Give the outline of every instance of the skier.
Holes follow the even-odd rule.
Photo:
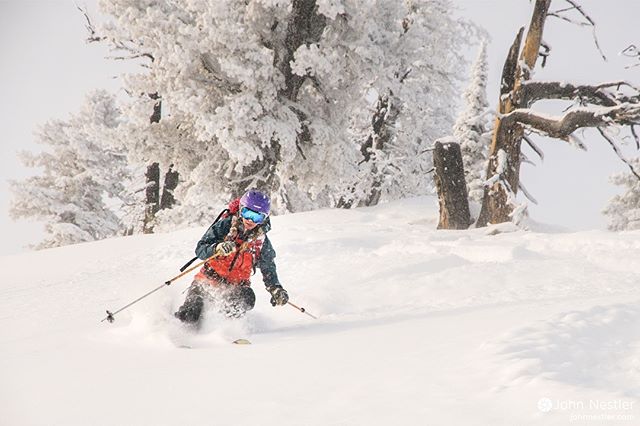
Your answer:
[[[271,294],[270,302],[274,307],[288,303],[288,293],[279,283],[274,260],[276,254],[266,234],[271,228],[269,217],[270,209],[270,201],[267,195],[257,190],[249,190],[240,199],[240,207],[238,212],[215,223],[207,230],[198,243],[195,250],[197,256],[203,261],[215,254],[214,258],[205,263],[189,288],[184,303],[174,315],[184,323],[197,323],[200,319],[204,306],[205,300],[211,300],[218,311],[229,317],[240,318],[255,305],[255,294],[250,285],[250,277],[255,270],[256,265],[260,268],[267,291]]]

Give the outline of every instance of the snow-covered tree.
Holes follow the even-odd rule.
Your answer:
[[[609,217],[608,228],[613,231],[630,230],[635,230],[640,229],[640,177],[632,171],[613,175],[609,180],[614,184],[623,187],[625,192],[612,198],[609,203],[602,212]],[[640,170],[640,158],[636,158],[628,163],[635,170]]]
[[[424,172],[430,168],[430,154],[421,154],[430,143],[452,126],[456,79],[463,61],[458,53],[468,34],[468,27],[451,17],[449,0],[366,1],[354,0],[219,0],[212,2],[180,0],[101,0],[102,11],[116,19],[99,29],[94,38],[106,41],[121,52],[121,57],[144,59],[144,72],[126,76],[125,85],[133,100],[124,112],[129,121],[119,129],[135,162],[156,161],[165,167],[172,163],[180,175],[180,184],[174,192],[179,205],[158,215],[168,224],[208,221],[221,204],[252,186],[271,191],[275,212],[295,211],[337,205],[341,200],[350,206],[427,192]],[[164,109],[161,122],[148,123],[155,100],[148,95],[159,94]]]
[[[483,41],[471,71],[471,78],[464,95],[465,107],[458,116],[453,128],[454,138],[460,145],[465,174],[465,178],[469,196],[473,200],[481,204],[484,191],[484,185],[488,156],[488,150],[491,138],[491,129],[489,105],[486,94],[486,90],[488,75],[488,67],[486,42]]]
[[[43,125],[36,136],[37,142],[43,145],[43,151],[36,154],[23,152],[23,159],[26,165],[37,169],[40,173],[20,181],[10,182],[14,196],[9,210],[13,218],[34,218],[44,222],[48,237],[36,247],[43,248],[96,240],[112,236],[121,230],[122,225],[112,206],[121,203],[126,193],[125,188],[129,175],[123,153],[108,146],[105,142],[115,137],[121,118],[120,112],[116,107],[114,97],[103,91],[96,91],[89,94],[79,113],[71,116],[69,120],[52,120]]]

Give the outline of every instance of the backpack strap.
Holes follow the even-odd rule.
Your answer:
[[[244,244],[249,244],[258,239],[263,235],[264,235],[264,231],[259,226],[255,231],[250,234],[249,237],[245,240]],[[229,267],[229,271],[231,271],[235,265],[236,262],[240,254],[240,250],[237,250],[233,259]],[[237,216],[234,216],[234,218],[237,222]],[[236,229],[236,236],[237,234],[237,227]],[[235,241],[235,236],[234,238],[232,241]],[[232,228],[233,230],[233,226],[232,224]]]
[[[223,216],[226,217],[230,212],[231,211],[227,208],[223,210],[222,210],[215,220],[214,220],[213,224],[217,223]]]
[[[234,214],[237,212],[239,204],[239,200],[234,200],[230,202],[228,208],[223,209],[216,218],[210,226],[213,226],[223,218],[225,218],[232,214]],[[199,258],[196,256],[183,265],[180,269],[180,272],[184,272],[190,265]]]

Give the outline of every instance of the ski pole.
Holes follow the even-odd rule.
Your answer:
[[[315,319],[317,319],[317,317],[307,312],[305,308],[296,306],[296,305],[291,302],[288,301],[287,304],[291,305],[293,307],[303,313]]]
[[[106,320],[111,323],[115,321],[114,316],[118,313],[126,309],[132,305],[145,298],[155,292],[159,290],[165,286],[169,286],[171,283],[203,265],[210,260],[215,258],[219,256],[219,254],[215,253],[213,255],[206,259],[200,262],[188,269],[184,270],[185,266],[181,268],[181,273],[167,281],[162,285],[156,288],[142,296],[125,306],[114,312],[107,311],[107,316],[100,321],[103,322]],[[249,244],[246,242],[239,247],[239,251],[243,250]]]
[[[118,313],[124,310],[143,299],[155,292],[159,290],[165,286],[169,286],[171,283],[187,274],[206,263],[208,261],[218,256],[219,255],[215,254],[210,257],[200,262],[176,276],[167,281],[162,285],[154,289],[130,303],[125,306],[114,312],[107,311],[107,316],[100,321],[103,322],[106,320],[111,323],[115,321],[114,316]]]

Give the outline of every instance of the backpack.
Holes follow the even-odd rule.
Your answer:
[[[217,218],[214,221],[212,225],[216,224],[219,220],[227,218],[227,217],[235,215],[239,210],[240,204],[240,198],[238,198],[231,200],[228,204],[227,208],[221,211]]]
[[[225,209],[223,209],[214,221],[211,226],[215,225],[219,221],[228,217],[235,215],[239,211],[240,203],[240,196],[230,201]],[[197,256],[192,259],[188,261],[185,265],[180,268],[180,272],[184,272],[192,263],[198,259]]]

